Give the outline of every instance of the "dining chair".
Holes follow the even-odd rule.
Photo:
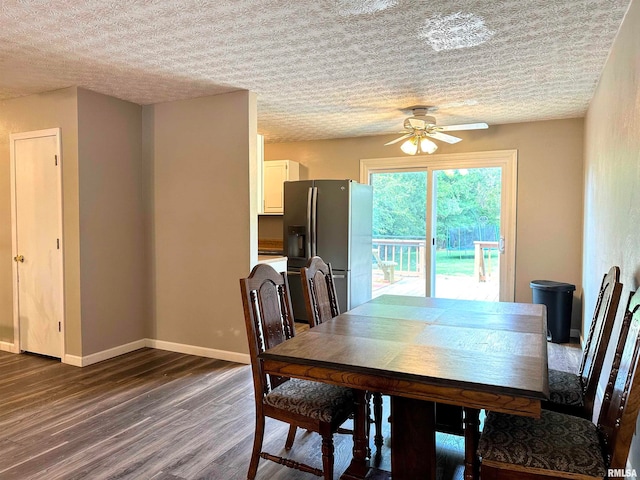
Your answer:
[[[327,480],[333,479],[334,448],[333,437],[339,426],[354,412],[354,396],[351,389],[328,384],[265,374],[259,354],[266,350],[294,337],[295,331],[289,287],[286,273],[278,273],[268,264],[258,264],[251,272],[248,278],[240,279],[240,283],[254,385],[256,421],[253,448],[247,478],[251,480],[255,478],[260,457],[280,464],[319,476]],[[322,471],[309,465],[262,451],[266,416],[271,418],[318,433],[322,436]],[[290,447],[288,437],[285,449]]]
[[[608,383],[604,394],[597,425],[586,419],[553,411],[543,410],[539,419],[492,412],[487,415],[479,442],[478,453],[481,458],[481,480],[570,478],[579,479],[602,479],[607,477],[608,469],[625,469],[631,442],[634,435],[640,402],[640,374],[636,376],[638,364],[640,341],[640,293],[631,293],[624,317]]]
[[[333,271],[330,263],[325,263],[321,257],[314,255],[308,262],[306,266],[301,269],[302,286],[307,314],[311,328],[340,314],[340,310],[335,287]],[[464,435],[463,410],[460,406],[437,403],[435,407],[435,427],[437,431],[451,434]],[[372,392],[373,420],[375,429],[374,444],[379,453],[384,441],[382,430],[383,401],[380,393]],[[295,433],[295,426],[289,436],[292,443]]]
[[[604,275],[601,285],[578,373],[574,373],[551,369],[548,376],[550,396],[549,402],[543,402],[543,408],[559,412],[578,416],[591,420],[592,416],[597,388],[619,303],[622,287],[620,281],[620,270],[619,266],[614,266]]]
[[[330,263],[325,263],[321,257],[314,255],[300,271],[303,285],[303,292],[309,324],[311,328],[331,319],[340,314],[340,310],[334,280],[333,270]],[[372,395],[373,403],[373,422],[375,426],[374,444],[379,452],[384,442],[382,431],[382,394],[373,391]]]
[[[302,268],[300,272],[303,285],[303,292],[308,319],[310,327],[316,326],[340,314],[332,267],[330,263],[325,263],[320,256],[314,256],[308,261],[306,266]]]

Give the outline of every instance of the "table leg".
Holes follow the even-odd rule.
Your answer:
[[[464,427],[465,449],[465,459],[464,480],[478,480],[479,476],[479,460],[477,455],[477,451],[479,438],[479,417],[480,411],[477,409],[464,407]]]
[[[368,429],[368,402],[366,398],[366,392],[362,390],[353,390],[355,399],[353,438],[354,443],[352,460],[349,466],[340,478],[343,480],[361,480],[365,478],[369,470],[369,465],[368,458],[370,454],[369,448]]]
[[[382,422],[383,408],[382,395],[378,393],[372,393],[373,405],[373,415],[375,431],[374,440],[374,444],[376,448],[378,455],[384,443],[384,439],[382,433]]]
[[[436,479],[435,403],[401,397],[391,396],[391,473],[394,480]]]

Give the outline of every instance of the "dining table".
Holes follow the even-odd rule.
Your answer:
[[[540,417],[542,401],[548,399],[546,306],[538,304],[481,301],[393,295],[381,295],[302,333],[260,354],[266,373],[334,384],[354,389],[355,400],[353,459],[340,479],[349,480],[364,479],[370,470],[366,391],[390,395],[391,439],[391,473],[393,480],[435,479],[436,463],[435,404],[442,403],[463,407],[465,456],[464,465],[464,480],[476,480],[479,475],[479,460],[476,453],[479,435],[480,413],[481,409],[533,417]]]

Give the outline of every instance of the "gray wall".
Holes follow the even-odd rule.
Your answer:
[[[255,176],[257,124],[255,95],[245,91],[228,94],[160,104],[144,107],[145,162],[152,162],[153,211],[151,249],[154,262],[152,266],[153,338],[158,340],[227,351],[247,353],[248,349],[238,282],[239,278],[247,276],[257,256],[257,202],[252,200],[255,190]]]
[[[66,354],[79,358],[148,338],[168,342],[167,348],[181,344],[236,354],[239,361],[246,360],[247,344],[237,278],[246,276],[257,259],[256,162],[257,113],[255,95],[246,91],[144,107],[79,88],[67,89],[0,102],[0,215],[4,225],[11,226],[9,134],[55,127],[62,128],[65,278]],[[0,230],[0,341],[4,350],[13,343],[11,228]]]
[[[82,350],[84,356],[149,337],[149,256],[146,248],[145,205],[146,180],[144,176],[141,152],[142,106],[78,88],[78,125],[81,289]]]
[[[613,264],[621,267],[621,280],[624,285],[616,324],[612,338],[616,339],[622,317],[630,291],[636,291],[640,284],[640,37],[640,1],[633,0],[613,47],[586,117],[585,138],[585,170],[584,253],[585,329],[589,328],[602,276]],[[640,471],[640,441],[636,435],[633,440],[630,457],[633,467]],[[612,360],[614,345],[610,346],[600,382],[601,394],[605,387]]]
[[[11,259],[12,245],[11,233],[10,164],[9,134],[61,127],[63,179],[63,210],[64,220],[63,229],[65,264],[65,288],[66,354],[82,355],[80,301],[79,207],[77,89],[73,87],[46,93],[18,98],[0,102],[0,223],[4,226],[0,231],[0,342],[13,343],[13,312],[12,308],[13,288]]]

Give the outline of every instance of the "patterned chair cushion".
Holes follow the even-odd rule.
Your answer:
[[[353,410],[353,394],[351,389],[322,383],[296,379],[290,379],[272,390],[265,398],[265,403],[277,408],[327,422],[331,422],[336,417],[348,416]]]
[[[580,407],[584,406],[580,377],[577,374],[552,369],[548,369],[548,377],[550,396],[550,402],[570,406]]]
[[[604,478],[607,473],[596,428],[592,422],[581,418],[550,411],[543,410],[540,419],[491,412],[487,415],[479,444],[478,452],[483,461],[487,460],[535,469],[568,472]]]

